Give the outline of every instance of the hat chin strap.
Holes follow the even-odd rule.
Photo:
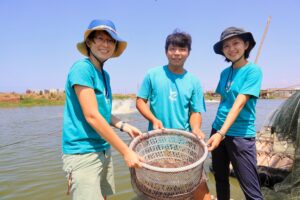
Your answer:
[[[101,73],[102,75],[105,88],[105,96],[108,98],[109,97],[108,88],[106,81],[106,77],[104,71],[103,72],[104,63],[108,60],[104,60],[102,63],[100,60],[92,51],[91,49],[90,52],[93,56],[99,63],[100,65]]]
[[[100,68],[102,72],[104,64],[107,60],[102,61],[104,62],[100,61],[100,60],[92,51],[91,49],[90,52],[93,56],[98,62],[100,64]]]

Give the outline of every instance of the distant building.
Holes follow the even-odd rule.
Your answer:
[[[28,94],[37,94],[41,95],[48,94],[54,94],[65,93],[65,90],[63,89],[58,89],[52,88],[50,89],[45,89],[41,90],[35,89],[27,89],[25,93]]]
[[[25,93],[28,94],[34,93],[33,92],[33,91],[29,89],[27,89]]]
[[[206,96],[219,97],[220,95],[214,91],[207,91],[203,94]]]
[[[295,92],[300,91],[300,89],[290,88],[270,88],[272,89],[268,89],[262,90],[260,92],[260,97],[264,99],[273,98],[287,98],[293,95]]]

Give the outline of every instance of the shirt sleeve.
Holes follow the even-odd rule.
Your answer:
[[[224,79],[224,75],[226,71],[226,68],[225,70],[221,72],[219,79],[219,81],[217,87],[215,91],[216,93],[221,94],[222,92],[222,88],[221,88],[223,84],[222,84],[224,80],[222,79]]]
[[[262,79],[262,72],[260,68],[256,67],[254,68],[253,68],[248,72],[243,85],[242,85],[241,89],[239,93],[242,94],[251,95],[257,98],[259,97],[261,87]]]
[[[75,85],[79,85],[88,87],[93,88],[94,88],[92,72],[88,63],[80,62],[74,64],[69,74],[69,80],[72,87]]]
[[[151,81],[149,73],[144,77],[144,79],[140,88],[138,92],[137,96],[144,99],[149,99],[151,94]]]
[[[190,108],[192,112],[200,112],[202,113],[206,111],[206,109],[204,97],[202,88],[199,80],[196,80],[193,91],[191,99]]]
[[[216,93],[221,94],[221,80],[219,80],[219,82],[215,91]]]

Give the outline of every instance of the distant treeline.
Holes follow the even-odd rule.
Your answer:
[[[64,105],[65,101],[65,95],[64,91],[59,93],[53,93],[41,94],[31,93],[27,94],[7,93],[0,93],[0,107],[22,107],[41,106]],[[113,99],[122,99],[135,98],[135,94],[113,94]]]
[[[13,93],[1,93],[0,91],[0,107],[21,107],[40,106],[63,105],[64,105],[65,99],[65,93],[63,92],[58,92],[38,93],[28,92],[24,94],[20,94],[12,92]],[[274,92],[270,95],[269,93],[265,93],[261,92],[261,98],[266,98],[270,99],[277,98],[286,98],[293,94],[296,90],[294,91],[286,91],[280,93],[276,93]],[[212,91],[209,91],[205,92],[205,100],[214,101],[218,101],[220,100],[220,96]],[[132,99],[136,98],[136,94],[113,94],[113,99],[126,99],[130,98]]]

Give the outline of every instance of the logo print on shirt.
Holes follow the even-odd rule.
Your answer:
[[[177,92],[176,91],[172,91],[171,87],[170,89],[170,93],[169,98],[171,101],[176,101],[177,96]]]
[[[227,93],[228,92],[230,91],[232,86],[234,82],[233,80],[231,81],[229,81],[225,89]]]
[[[106,97],[105,96],[105,100],[107,104],[110,104],[110,99]]]
[[[108,105],[110,103],[110,99],[109,96],[105,95],[105,101]],[[104,94],[106,94],[106,90],[104,88]]]

